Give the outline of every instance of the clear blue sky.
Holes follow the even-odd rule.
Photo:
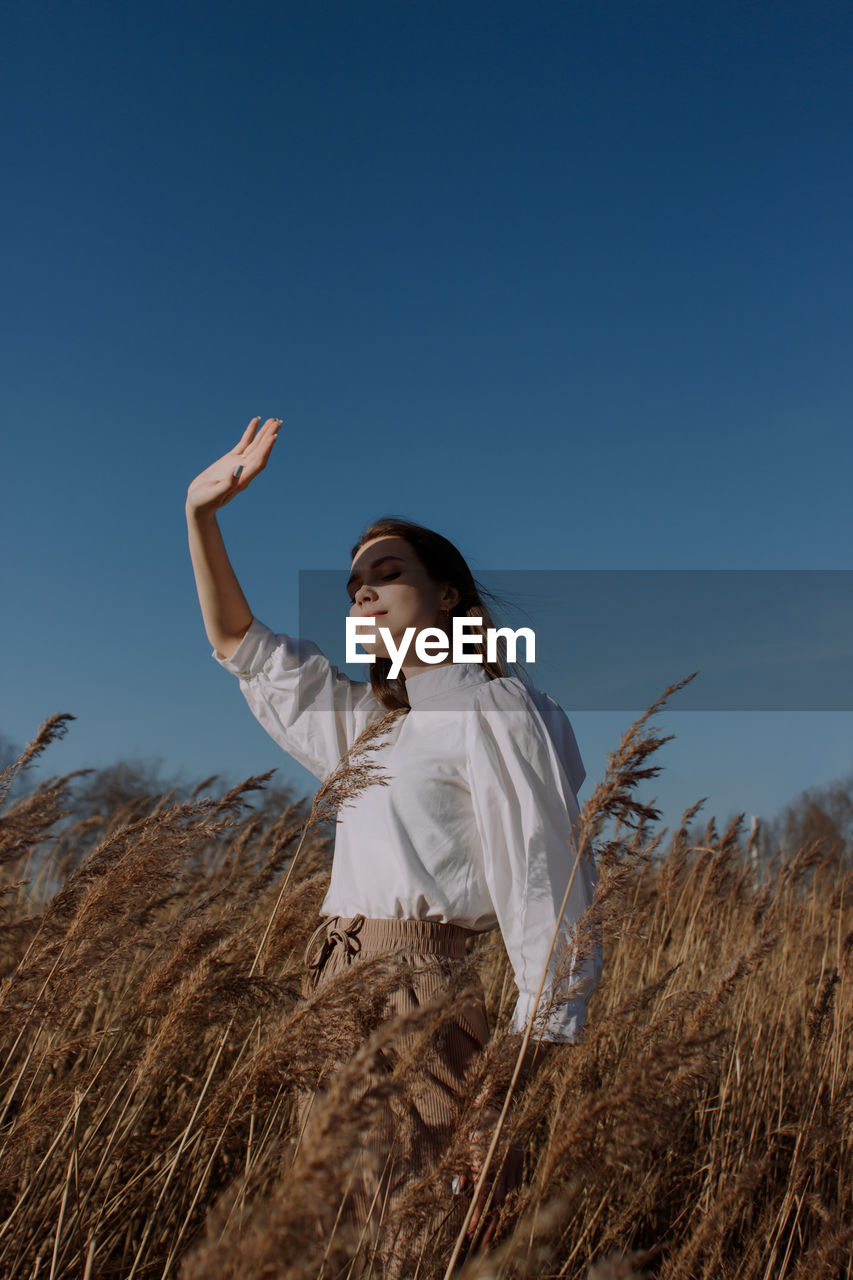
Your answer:
[[[392,511],[436,528],[458,544],[475,571],[534,569],[851,569],[852,466],[853,9],[842,3],[470,3],[149,3],[16,6],[3,19],[5,319],[3,366],[5,605],[1,732],[21,746],[51,713],[78,717],[43,759],[46,774],[138,756],[195,779],[219,771],[236,780],[271,767],[306,790],[317,785],[255,723],[233,678],[213,661],[200,618],[186,542],[184,499],[189,480],[236,441],[254,413],[286,420],[268,470],[220,515],[227,546],[254,613],[277,631],[298,629],[299,570],[348,570],[350,546],[371,518]],[[672,822],[698,796],[709,795],[703,814],[772,813],[800,790],[853,771],[851,712],[682,712],[662,715],[664,774],[648,787]],[[573,715],[591,788],[636,710]]]

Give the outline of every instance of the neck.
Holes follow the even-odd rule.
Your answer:
[[[401,667],[401,674],[407,678],[421,673],[425,671],[435,670],[454,665],[452,658],[449,655],[438,663],[423,663],[415,659],[411,661],[407,660],[405,664]]]

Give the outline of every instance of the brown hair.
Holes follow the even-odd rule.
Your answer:
[[[460,600],[450,611],[446,621],[452,626],[452,617],[482,617],[482,634],[470,633],[470,646],[483,655],[482,667],[492,679],[513,675],[505,656],[506,645],[503,637],[498,637],[496,662],[486,661],[484,631],[496,626],[482,597],[487,596],[497,604],[501,604],[499,598],[478,583],[461,553],[453,543],[439,533],[401,517],[390,515],[374,520],[363,532],[351,552],[352,559],[366,542],[381,536],[397,536],[403,538],[413,549],[434,583],[445,583],[459,591]],[[370,667],[370,682],[376,699],[389,710],[411,707],[405,689],[405,677],[402,672],[396,681],[389,681],[391,660],[378,655]]]

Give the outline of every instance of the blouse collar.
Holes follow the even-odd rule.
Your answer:
[[[457,689],[487,682],[491,678],[480,663],[451,663],[424,669],[406,678],[405,689],[411,708],[438,696],[448,694]]]

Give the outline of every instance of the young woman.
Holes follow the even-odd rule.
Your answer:
[[[453,544],[432,530],[395,517],[373,523],[354,546],[347,590],[351,617],[377,617],[369,682],[350,681],[308,640],[275,633],[251,613],[225,551],[215,512],[248,486],[267,464],[282,421],[253,418],[237,445],[190,483],[186,504],[190,549],[206,632],[216,661],[236,676],[252,712],[275,741],[319,779],[327,778],[359,734],[394,708],[404,709],[371,759],[391,777],[387,786],[369,786],[339,814],[330,887],[321,908],[323,918],[306,952],[305,995],[366,955],[395,954],[409,969],[389,1005],[389,1015],[426,1001],[466,956],[465,941],[475,932],[500,927],[519,991],[510,1031],[520,1041],[531,1014],[572,865],[579,816],[576,795],[585,773],[570,722],[555,700],[508,673],[502,661],[453,663],[451,651],[438,664],[421,661],[411,640],[398,679],[390,680],[391,656],[378,627],[388,628],[397,650],[408,629],[438,628],[451,641],[453,617],[481,617],[486,629],[494,625],[470,570]],[[453,1098],[461,1091],[471,1060],[484,1049],[490,1034],[482,987],[475,1002],[446,1029],[433,1085],[418,1102],[421,1148],[396,1168],[390,1191],[392,1201],[454,1128]],[[555,947],[540,1007],[555,995],[547,1021],[534,1022],[535,1045],[578,1042],[582,1037],[586,1005],[601,976],[601,950],[573,952]],[[562,938],[591,902],[597,878],[593,860],[585,855],[579,863],[562,925]],[[483,1242],[493,1234],[500,1202],[521,1180],[521,1154],[514,1149],[499,1176]],[[496,1115],[492,1109],[472,1139],[461,1187],[471,1189]],[[367,1161],[355,1212],[367,1215],[378,1190]],[[299,1124],[310,1125],[311,1097],[301,1097]],[[475,1229],[489,1185],[485,1186],[469,1229]],[[394,1139],[390,1131],[370,1139],[374,1145]],[[561,997],[563,982],[571,984],[571,998]]]

